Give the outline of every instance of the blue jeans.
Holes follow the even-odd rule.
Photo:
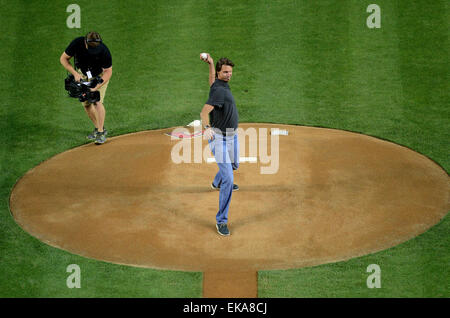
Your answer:
[[[237,133],[233,136],[223,136],[219,134],[215,134],[213,139],[208,141],[211,150],[214,155],[217,164],[219,168],[219,170],[215,177],[213,183],[215,187],[220,186],[219,201],[219,209],[216,216],[216,220],[217,224],[227,223],[229,207],[232,195],[234,178],[233,175],[233,170],[237,170],[239,166],[239,143]]]

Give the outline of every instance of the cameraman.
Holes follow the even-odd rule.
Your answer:
[[[95,144],[103,144],[106,140],[107,130],[104,129],[105,113],[103,102],[108,84],[109,80],[112,75],[112,59],[110,51],[102,41],[100,35],[96,32],[89,32],[86,36],[75,38],[61,55],[60,62],[68,72],[72,74],[76,81],[87,80],[89,81],[98,76],[102,77],[103,82],[92,88],[91,91],[99,91],[100,95],[100,101],[93,103],[86,101],[82,103],[88,115],[95,127],[94,131],[86,137],[90,140],[95,140]],[[71,65],[70,60],[74,56],[75,64],[75,68]]]

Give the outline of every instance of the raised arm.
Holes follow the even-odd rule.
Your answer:
[[[215,70],[214,62],[212,58],[209,53],[205,53],[207,54],[207,59],[203,59],[200,54],[200,59],[209,64],[209,84],[210,86],[214,83],[216,75]]]

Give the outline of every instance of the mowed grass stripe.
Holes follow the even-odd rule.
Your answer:
[[[449,69],[448,59],[449,55],[448,35],[449,23],[449,1],[435,1],[431,7],[427,1],[419,1],[413,2],[401,1],[396,5],[399,30],[399,46],[400,54],[399,58],[404,99],[402,103],[405,114],[405,120],[403,128],[405,144],[433,158],[448,171],[450,167],[450,162],[448,154],[448,140],[450,140],[450,83],[448,79]]]
[[[263,45],[257,45],[261,48],[267,48],[266,62],[260,76],[259,89],[261,96],[259,104],[264,106],[262,116],[265,120],[315,126],[324,126],[333,127],[337,126],[336,120],[341,109],[341,105],[344,101],[346,85],[343,80],[346,76],[347,69],[346,50],[348,43],[347,33],[348,25],[346,18],[347,12],[346,3],[335,4],[330,1],[318,2],[292,2],[266,11],[268,15],[265,30],[260,30],[260,38]]]
[[[254,55],[250,69],[254,88],[251,88],[252,98],[246,120],[252,122],[277,122],[292,123],[298,121],[293,115],[294,107],[299,101],[298,83],[302,73],[298,72],[299,62],[293,57],[297,54],[299,33],[298,26],[301,18],[298,14],[296,2],[264,2],[254,7],[255,15],[255,43]]]
[[[16,17],[15,10],[10,2],[5,2],[0,13],[1,22],[10,27],[0,34],[0,39],[2,43],[0,50],[0,70],[3,80],[0,89],[1,96],[0,103],[0,130],[4,136],[1,137],[0,150],[0,169],[3,173],[0,177],[0,184],[2,187],[8,185],[8,166],[7,161],[11,157],[8,148],[11,131],[8,132],[8,121],[9,113],[15,105],[15,101],[13,97],[14,91],[16,86],[12,79],[15,77],[14,66],[14,61],[10,58],[13,56],[16,43],[16,37],[18,25]]]
[[[439,164],[448,171],[450,164],[448,154],[450,135],[449,81],[448,46],[449,8],[449,1],[435,1],[431,7],[427,1],[418,1],[411,3],[404,1],[399,1],[396,6],[399,35],[399,55],[402,85],[404,98],[402,104],[406,118],[402,124],[402,138],[408,146],[432,158]],[[414,240],[415,245],[406,268],[412,275],[411,279],[421,286],[420,293],[425,297],[449,297],[448,291],[450,272],[448,265],[450,258],[448,254],[450,239],[447,233],[450,225],[450,219],[448,214],[441,222],[419,238]]]
[[[345,124],[343,128],[389,139],[395,139],[398,133],[396,125],[403,120],[403,113],[401,103],[403,97],[402,93],[397,30],[395,6],[389,1],[383,1],[377,4],[382,8],[381,15],[381,28],[370,29],[365,22],[371,13],[365,12],[368,4],[360,1],[350,1],[348,14],[349,32],[349,46],[347,55],[349,72],[346,81],[348,89],[346,106],[341,119]]]
[[[47,41],[46,50],[41,50],[46,34],[51,33],[52,28],[46,23],[54,7],[48,7],[49,11],[35,3],[28,4],[24,0],[10,5],[7,9],[10,16],[14,18],[10,25],[5,23],[6,33],[14,32],[14,43],[10,43],[12,50],[11,57],[5,61],[11,61],[12,75],[9,79],[14,88],[7,94],[10,105],[6,108],[7,114],[4,119],[5,127],[2,127],[2,147],[6,148],[7,157],[3,158],[5,182],[2,186],[2,193],[7,192],[4,202],[6,206],[9,192],[17,178],[24,173],[32,166],[41,161],[55,151],[55,145],[47,139],[51,134],[52,128],[49,124],[57,117],[52,106],[57,95],[57,90],[49,88],[49,83],[53,83],[52,77],[54,68],[49,63],[52,50],[54,43]],[[16,225],[10,215],[7,207],[2,205],[1,209],[3,221],[1,243],[1,261],[3,272],[0,284],[3,287],[0,292],[3,297],[27,296],[38,296],[48,283],[42,274],[51,264],[51,254],[55,253],[50,248],[27,235]],[[45,283],[41,284],[43,279]]]

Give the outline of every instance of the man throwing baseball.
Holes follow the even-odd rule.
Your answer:
[[[215,68],[213,60],[209,54],[203,55],[201,53],[200,58],[209,64],[209,82],[210,88],[209,97],[200,114],[205,131],[204,135],[208,140],[210,148],[218,165],[219,169],[211,185],[212,189],[220,190],[219,197],[219,209],[216,216],[216,227],[219,234],[227,236],[230,232],[227,225],[228,221],[228,213],[233,191],[237,191],[239,188],[234,182],[233,171],[239,168],[239,145],[237,131],[239,118],[236,104],[228,83],[231,78],[234,65],[232,61],[227,58],[222,58],[217,61]]]

